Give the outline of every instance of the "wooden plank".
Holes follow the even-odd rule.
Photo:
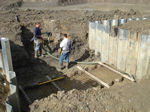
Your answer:
[[[0,68],[3,68],[2,58],[2,54],[0,49]]]
[[[104,20],[103,22],[104,26],[104,29],[102,41],[102,60],[101,61],[105,63],[109,64],[109,42],[110,28],[111,30],[110,26],[111,28],[110,23],[112,21],[108,20]]]
[[[80,67],[81,66],[77,66],[78,69],[82,71],[95,80],[105,86],[105,87],[110,88],[110,86],[106,83],[93,75],[88,72]]]
[[[101,61],[104,63],[108,63],[108,56],[109,42],[109,34],[108,34],[105,32],[103,32],[102,39],[101,43],[102,42],[101,44],[102,46]]]
[[[103,28],[103,26],[100,22],[97,27],[96,34],[98,37],[98,43],[97,41],[98,45],[98,49],[99,47],[98,52],[100,52],[101,55],[101,46],[102,48],[101,41]]]
[[[113,65],[113,51],[114,53],[113,45],[114,47],[113,41],[114,37],[110,36],[109,37],[109,51],[108,49],[109,55],[109,62],[108,60],[109,65]]]
[[[113,39],[113,48],[112,61],[112,65],[116,67],[117,67],[117,59],[118,45],[118,39],[119,38],[115,37]]]
[[[92,46],[91,48],[92,45],[91,46],[92,37],[92,31],[91,24],[93,23],[89,22],[89,41],[88,39],[89,44],[89,48],[92,49]]]
[[[119,34],[118,46],[117,59],[117,69],[124,71],[125,71],[126,65],[127,51],[127,45],[128,39],[127,41],[128,37],[128,32],[129,31],[120,29]]]
[[[97,21],[96,24],[96,33],[95,46],[95,55],[98,56],[98,53],[101,53],[101,30],[102,24],[101,23]],[[100,57],[99,56],[99,58],[100,58]]]
[[[138,50],[138,37],[137,39],[138,36],[136,32],[132,33],[134,32],[130,32],[130,38],[128,39],[127,46],[128,51],[127,52],[128,56],[127,54],[126,65],[126,73],[128,73],[132,75],[135,75],[136,73],[137,62]]]
[[[91,50],[95,50],[95,42],[96,30],[96,26],[95,22],[90,22],[90,37],[89,38],[90,46],[89,46]]]
[[[139,80],[146,78],[149,78],[150,76],[148,76],[149,63],[150,51],[150,36],[149,35],[145,35],[141,34],[140,41],[139,49],[138,58],[137,65],[136,78]]]

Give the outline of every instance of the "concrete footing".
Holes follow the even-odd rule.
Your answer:
[[[1,41],[2,49],[0,53],[0,68],[2,68],[2,74],[7,76],[6,77],[6,78],[9,83],[10,90],[7,103],[6,104],[6,108],[7,112],[20,112],[20,105],[19,101],[18,88],[16,76],[15,72],[13,70],[12,60],[11,55],[10,44],[8,39],[3,37],[2,36]]]

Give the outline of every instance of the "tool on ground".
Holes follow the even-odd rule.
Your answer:
[[[28,104],[32,104],[32,101],[31,100],[24,90],[20,84],[19,86],[19,90],[21,91],[28,103]]]
[[[29,85],[25,87],[24,88],[24,89],[31,88],[38,86],[39,86],[50,83],[56,81],[61,80],[65,78],[66,77],[62,76],[60,77],[59,77],[52,79],[49,80],[44,82],[38,82],[31,85]]]

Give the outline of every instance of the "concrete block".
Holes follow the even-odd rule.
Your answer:
[[[111,22],[111,26],[118,26],[119,24],[119,20],[117,19],[113,19]]]
[[[4,71],[7,77],[7,79],[10,83],[9,71],[13,71],[12,61],[10,47],[9,40],[6,38],[2,37],[1,40],[2,49],[2,53],[4,64],[4,70],[6,71]]]
[[[12,84],[10,84],[10,94],[15,94],[16,92],[16,86]]]
[[[12,104],[13,110],[15,112],[20,112],[20,106],[19,99],[18,90],[17,86],[16,86],[12,84],[10,84],[10,94],[8,98],[8,101],[11,106]]]
[[[0,68],[3,68],[2,59],[2,54],[0,49]]]
[[[6,104],[6,112],[14,112],[12,110],[12,106],[6,103],[5,106]]]
[[[119,21],[119,25],[125,24],[127,21],[127,19],[120,19]]]
[[[16,73],[12,71],[9,71],[10,83],[16,85],[17,85],[16,77]]]

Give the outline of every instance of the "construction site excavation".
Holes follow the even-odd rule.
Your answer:
[[[0,112],[150,112],[150,6],[150,0],[0,0]]]

